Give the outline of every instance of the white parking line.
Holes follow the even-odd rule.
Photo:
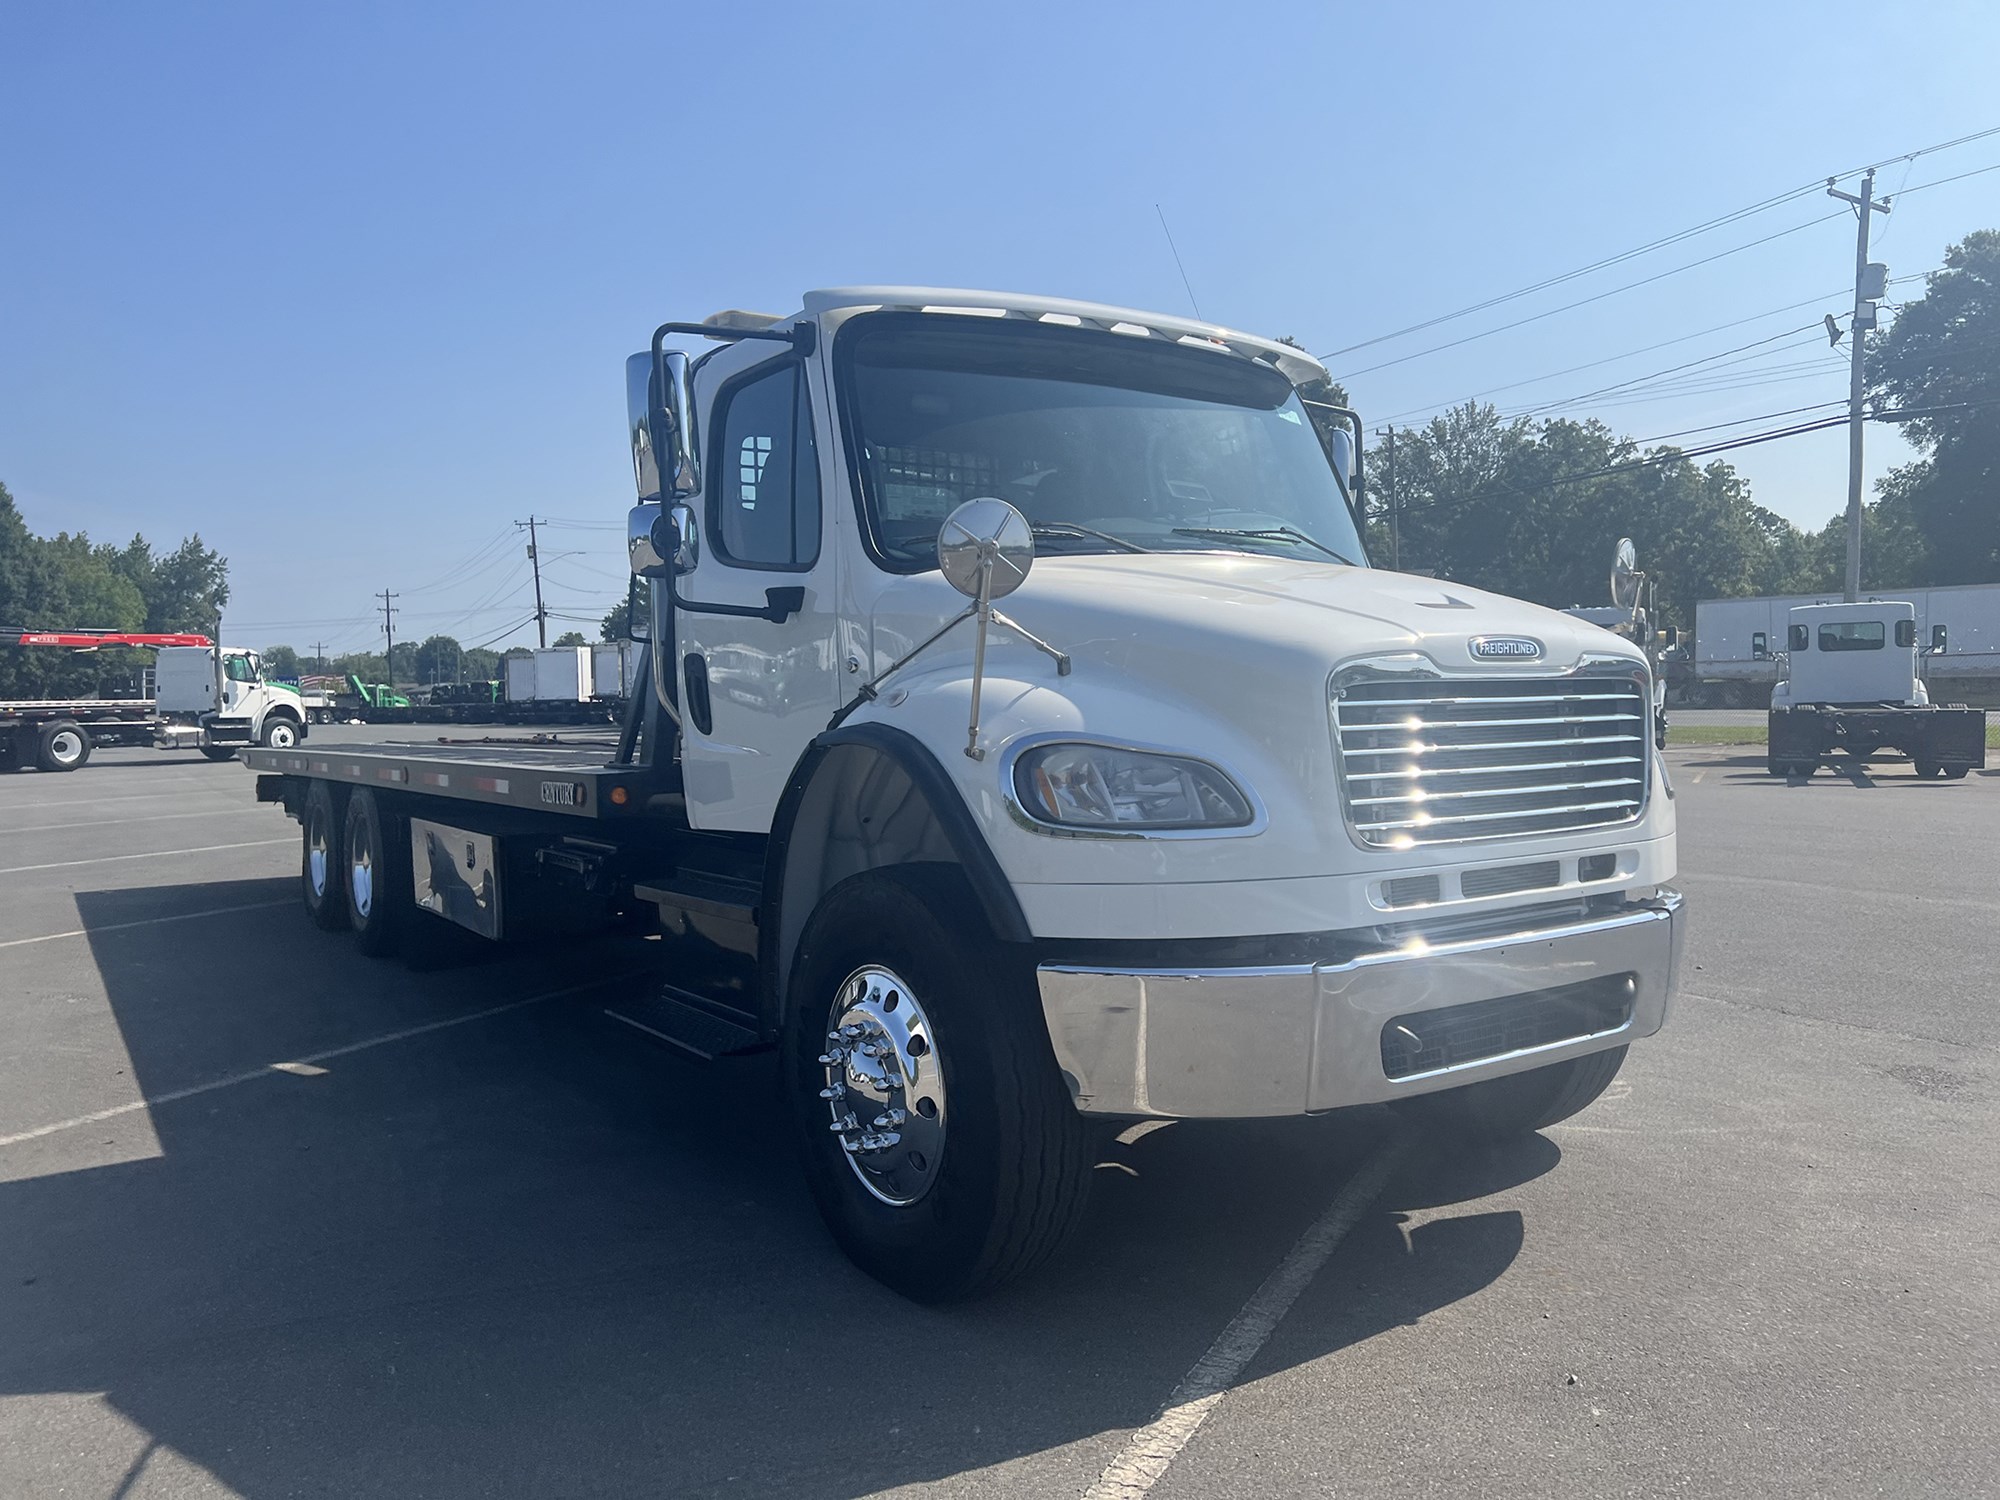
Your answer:
[[[1246,1366],[1257,1355],[1292,1305],[1387,1183],[1410,1149],[1408,1137],[1393,1137],[1355,1173],[1180,1382],[1152,1423],[1135,1433],[1087,1492],[1084,1500],[1140,1500],[1158,1483]]]
[[[200,788],[184,789],[171,787],[146,793],[53,800],[26,799],[16,802],[0,799],[0,806],[30,808],[73,806],[92,806],[133,801],[159,801],[167,798],[200,795],[228,795],[237,798],[242,788]],[[5,783],[0,781],[0,789],[4,789]]]
[[[574,995],[633,977],[629,975],[614,975],[465,1014],[391,1032],[348,1044],[266,1064],[258,1068],[0,1137],[0,1149],[242,1084],[269,1078],[275,1073],[299,1076],[309,1066],[395,1042],[460,1026],[544,1002]]]
[[[240,807],[138,817],[117,818],[45,825],[35,825],[0,829],[0,836],[31,834],[43,832],[200,818],[207,818],[242,812],[262,812],[263,808],[255,803],[244,803]]]
[[[107,924],[92,928],[81,928],[36,936],[0,941],[0,949],[31,945],[63,939],[89,936],[193,919],[261,910],[296,904],[293,899],[237,905],[200,911],[167,915],[118,923]]]
[[[294,838],[240,842],[221,845],[105,856],[88,859],[0,868],[0,875],[79,867],[114,862],[161,857],[171,857],[209,852],[293,844],[298,841]]]

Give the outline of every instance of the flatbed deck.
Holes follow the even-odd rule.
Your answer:
[[[659,788],[649,766],[613,764],[616,739],[599,736],[588,740],[421,741],[341,745],[314,743],[292,749],[249,748],[240,758],[261,773],[384,787],[448,799],[560,814],[587,821],[628,820],[659,811],[648,800]]]

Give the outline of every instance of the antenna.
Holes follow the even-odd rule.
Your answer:
[[[1201,312],[1163,211],[1160,205],[1156,202],[1156,212],[1182,280],[1197,320],[1205,321]]]

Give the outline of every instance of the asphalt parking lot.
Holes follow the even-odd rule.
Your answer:
[[[765,1059],[701,1066],[632,1044],[594,1005],[646,960],[638,940],[412,968],[364,959],[297,909],[295,825],[253,800],[243,768],[147,752],[105,752],[77,774],[0,776],[0,1496],[1062,1496],[1591,1495],[1971,1495],[2000,1489],[2000,986],[2000,770],[1921,784],[1900,769],[1786,785],[1763,776],[1761,751],[1671,751],[1693,928],[1677,1011],[1601,1102],[1573,1121],[1504,1151],[1444,1156],[1376,1112],[1297,1123],[1141,1129],[1106,1144],[1085,1236],[1051,1273],[981,1304],[938,1310],[911,1307],[852,1270],[822,1232],[784,1145]],[[1279,1314],[1158,1471],[1129,1462],[1138,1434],[1248,1305]],[[1259,1290],[1333,1205],[1343,1233],[1283,1306]]]

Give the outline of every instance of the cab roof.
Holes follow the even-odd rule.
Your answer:
[[[907,286],[866,286],[815,290],[804,297],[803,315],[817,319],[828,315],[881,310],[922,312],[1014,319],[1107,330],[1121,334],[1220,349],[1273,366],[1297,386],[1328,378],[1325,366],[1301,349],[1212,323],[1112,305],[1012,292]]]

